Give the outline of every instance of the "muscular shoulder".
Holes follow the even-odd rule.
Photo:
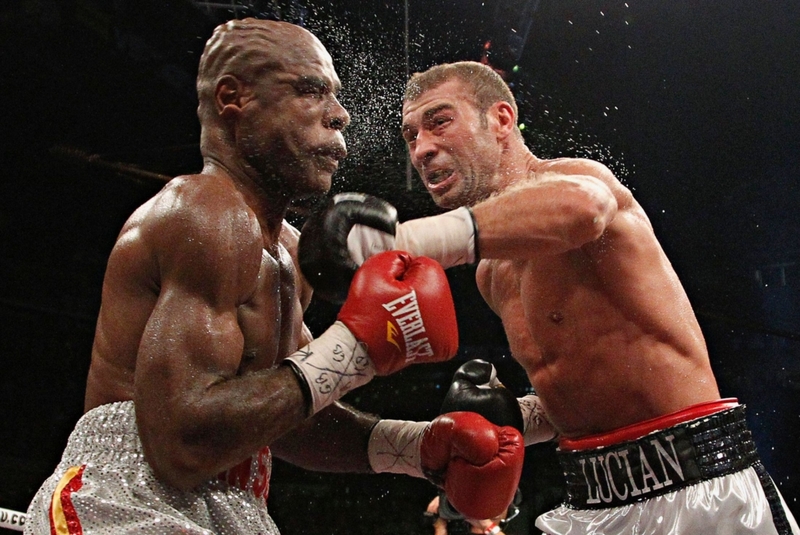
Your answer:
[[[634,202],[633,197],[629,189],[624,186],[607,166],[598,161],[584,158],[559,158],[543,161],[537,170],[537,174],[556,176],[562,175],[580,177],[590,177],[598,180],[608,187],[616,199],[619,208],[624,209],[632,206]]]
[[[208,282],[213,284],[215,278],[236,283],[248,278],[248,274],[256,277],[261,257],[262,239],[256,217],[230,182],[218,177],[200,174],[175,178],[154,197],[137,210],[126,223],[117,245],[123,247],[126,241],[133,240],[155,260],[161,278],[173,276],[191,282],[193,278],[212,277]]]
[[[607,166],[597,161],[583,158],[559,158],[550,160],[543,160],[537,169],[537,173],[541,175],[551,173],[563,175],[578,175],[594,177],[605,182],[610,181],[618,182],[616,178]]]

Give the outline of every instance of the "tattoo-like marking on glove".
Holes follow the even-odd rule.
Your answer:
[[[521,406],[526,408],[526,413],[525,427],[526,429],[533,426],[538,428],[544,421],[543,415],[544,411],[541,404],[537,398],[526,397],[519,400]]]
[[[365,345],[357,340],[342,323],[337,321],[321,336],[291,355],[286,359],[292,362],[301,373],[309,388],[312,400],[311,414],[315,413],[338,399],[353,389],[370,381],[375,376],[375,368],[368,356]]]
[[[370,364],[363,345],[359,343],[357,347],[351,350],[344,347],[340,344],[336,344],[332,350],[332,359],[323,362],[325,366],[318,365],[312,361],[308,363],[306,370],[312,369],[317,371],[316,375],[312,375],[309,379],[320,393],[326,395],[336,390],[343,395],[362,383],[353,379],[366,377]],[[305,362],[314,355],[314,350],[303,350],[300,361]]]
[[[419,455],[414,451],[414,447],[418,444],[418,437],[403,437],[403,442],[392,442],[384,431],[383,436],[388,449],[382,450],[378,450],[374,453],[379,456],[383,456],[385,460],[384,464],[389,468],[400,467],[414,467]]]
[[[558,432],[547,418],[544,408],[540,401],[538,396],[533,395],[529,395],[518,399],[524,422],[524,436],[526,445],[554,440],[559,436]]]
[[[377,474],[385,472],[406,474],[416,477],[425,477],[422,471],[420,459],[420,445],[423,434],[429,426],[429,422],[415,422],[384,419],[378,422],[373,429],[369,440],[368,453],[370,465]]]

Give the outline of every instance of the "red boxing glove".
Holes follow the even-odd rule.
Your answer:
[[[524,456],[524,446],[522,434],[513,427],[498,427],[476,413],[468,412],[452,412],[440,416],[433,420],[423,436],[420,448],[420,457],[423,470],[434,480],[442,484],[449,502],[465,517],[475,519],[489,519],[503,515],[514,498],[522,472]]]
[[[369,357],[379,375],[388,375],[414,363],[439,362],[454,357],[458,347],[458,332],[454,305],[445,273],[440,264],[426,257],[411,258],[410,254],[400,251],[387,251],[368,258],[355,274],[346,300],[337,317],[361,343],[366,344]]]

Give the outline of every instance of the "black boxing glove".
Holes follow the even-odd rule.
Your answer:
[[[355,271],[366,259],[375,254],[395,248],[395,235],[397,223],[397,211],[391,204],[371,195],[356,193],[342,193],[319,205],[308,218],[302,228],[298,246],[298,255],[301,272],[319,297],[337,304],[344,302]]]
[[[441,414],[457,411],[469,411],[477,413],[496,425],[503,426],[511,426],[522,432],[524,431],[524,421],[518,400],[511,391],[506,388],[497,380],[495,367],[485,360],[475,359],[464,364],[455,372],[453,380],[440,410]]]
[[[455,373],[453,380],[441,408],[441,413],[457,411],[471,411],[479,413],[492,423],[503,426],[513,426],[522,432],[526,446],[557,439],[560,434],[549,420],[539,397],[535,393],[517,398],[498,381],[494,366],[487,361],[476,359],[463,364]]]

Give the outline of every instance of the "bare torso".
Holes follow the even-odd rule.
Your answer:
[[[126,223],[109,258],[86,389],[85,410],[114,401],[135,400],[137,425],[145,456],[158,477],[180,488],[191,488],[248,459],[267,445],[276,456],[309,469],[364,472],[370,470],[365,449],[353,448],[351,444],[364,444],[375,419],[335,403],[309,419],[303,392],[291,367],[277,365],[286,357],[311,341],[312,335],[303,322],[303,312],[311,300],[311,290],[296,268],[299,232],[282,219],[286,206],[267,206],[263,193],[240,187],[221,170],[212,168],[202,174],[174,179],[161,192],[136,211]]]
[[[513,356],[523,365],[550,418],[563,436],[576,437],[607,431],[684,408],[691,404],[719,398],[702,333],[680,282],[655,237],[646,213],[616,180],[609,184],[620,206],[615,217],[598,240],[561,253],[514,260],[500,259],[481,260],[476,277],[482,295],[502,320]],[[574,171],[574,160],[547,161],[547,172]]]
[[[136,211],[126,224],[109,259],[103,290],[103,303],[98,319],[85,400],[85,410],[110,402],[134,399],[137,356],[148,322],[154,321],[153,312],[160,298],[164,298],[157,249],[164,246],[177,248],[181,245],[169,241],[187,239],[174,220],[185,216],[184,209],[199,214],[222,214],[225,218],[243,221],[244,236],[238,236],[240,261],[250,265],[238,271],[236,321],[241,332],[242,350],[236,373],[242,375],[274,366],[277,361],[297,349],[303,328],[302,321],[301,286],[292,256],[296,250],[297,232],[285,223],[277,241],[262,231],[255,216],[240,193],[229,180],[203,175],[175,179],[156,196]],[[194,235],[224,231],[228,225],[210,215]],[[194,311],[186,310],[187,320]]]

